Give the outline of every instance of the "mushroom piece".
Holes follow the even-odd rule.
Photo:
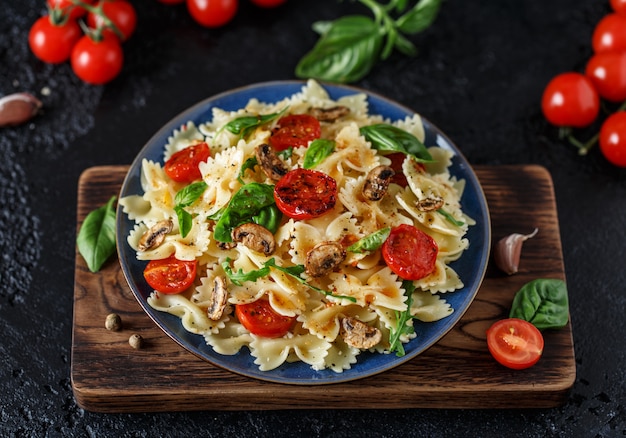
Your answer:
[[[306,273],[313,277],[319,277],[324,275],[331,271],[341,263],[346,258],[346,252],[342,245],[336,242],[321,242],[316,245],[306,253],[305,269]]]
[[[382,337],[381,331],[377,327],[372,327],[357,319],[352,317],[344,317],[341,321],[341,336],[345,343],[353,347],[361,349],[368,349],[373,347],[381,341]]]
[[[334,122],[339,118],[344,116],[350,113],[350,109],[345,106],[339,105],[334,107],[328,108],[313,108],[310,110],[310,114],[317,119],[322,122]]]
[[[219,320],[222,316],[226,307],[227,303],[227,297],[228,297],[225,279],[219,276],[214,279],[214,287],[212,291],[211,295],[209,299],[209,305],[207,311],[208,317],[212,320]]]
[[[276,243],[273,234],[266,228],[260,225],[252,223],[246,223],[234,228],[232,232],[232,238],[234,242],[241,243],[245,246],[255,251],[263,253],[265,255],[270,255],[275,251]]]
[[[164,220],[160,221],[150,228],[147,232],[143,234],[138,244],[139,251],[146,251],[152,248],[158,247],[164,241],[165,237],[168,233],[172,231],[173,227],[173,222],[170,220]]]
[[[380,165],[370,170],[366,178],[362,191],[363,196],[367,199],[373,201],[377,201],[383,198],[386,193],[392,178],[396,174],[390,166]]]
[[[444,199],[439,196],[430,196],[417,202],[416,206],[419,211],[426,212],[434,211],[438,210],[443,207],[444,203]]]
[[[275,181],[279,180],[289,171],[281,159],[277,155],[273,149],[267,144],[261,144],[255,149],[255,153],[258,164],[269,178]]]

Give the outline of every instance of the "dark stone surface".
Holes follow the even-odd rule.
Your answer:
[[[336,407],[321,411],[219,412],[107,415],[85,412],[75,404],[70,385],[70,364],[77,178],[84,169],[96,165],[129,163],[158,127],[189,106],[216,93],[250,83],[293,78],[294,64],[317,40],[310,30],[311,22],[366,10],[354,2],[330,0],[289,0],[285,6],[272,11],[259,11],[246,0],[240,0],[240,12],[232,23],[219,30],[203,30],[190,19],[184,6],[168,7],[151,0],[136,1],[139,22],[136,34],[124,46],[126,61],[121,77],[103,87],[86,86],[73,76],[69,65],[43,65],[30,53],[27,44],[28,28],[45,9],[44,0],[7,0],[0,11],[0,95],[26,90],[42,98],[45,113],[20,127],[0,129],[0,250],[1,254],[0,285],[0,437],[30,437],[263,436],[311,435],[328,437],[367,436],[558,436],[613,437],[626,435],[625,311],[626,276],[622,257],[626,241],[626,171],[609,166],[596,148],[585,158],[557,138],[556,130],[545,123],[539,109],[540,94],[550,77],[567,70],[581,71],[591,53],[590,38],[595,23],[610,10],[606,0],[446,1],[435,26],[413,40],[420,46],[419,56],[411,60],[396,54],[356,85],[378,92],[417,110],[445,131],[473,164],[538,163],[548,168],[554,178],[570,299],[578,375],[568,403],[562,408],[543,410],[412,410],[348,411]],[[590,138],[597,126],[578,134]]]

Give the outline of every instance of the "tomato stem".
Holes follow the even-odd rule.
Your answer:
[[[583,143],[574,137],[574,135],[570,132],[566,137],[569,142],[573,145],[578,148],[578,153],[582,156],[586,155],[589,151],[597,142],[599,138],[599,133],[597,133],[590,139],[587,142]]]

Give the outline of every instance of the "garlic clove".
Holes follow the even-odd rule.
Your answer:
[[[37,114],[42,107],[42,102],[32,95],[24,92],[21,92],[8,95],[0,98],[0,127],[19,125],[29,120]]]
[[[494,248],[494,261],[497,267],[508,275],[516,274],[518,271],[519,264],[523,242],[535,236],[538,232],[538,228],[536,228],[532,233],[524,235],[525,234],[514,233],[499,240]]]

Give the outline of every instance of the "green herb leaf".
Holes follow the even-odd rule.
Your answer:
[[[441,208],[435,211],[439,212],[438,213],[445,217],[446,221],[447,220],[454,225],[460,227],[464,225],[464,222],[456,220],[450,213]]]
[[[415,287],[412,281],[404,280],[402,286],[405,290],[405,295],[407,295],[407,309],[401,312],[396,311],[397,327],[390,331],[390,337],[389,341],[390,343],[389,352],[396,352],[396,356],[401,357],[405,355],[405,351],[400,338],[404,335],[410,335],[414,333],[414,328],[412,325],[408,325],[408,322],[413,319],[411,312],[411,308],[413,301],[413,294]]]
[[[441,4],[441,0],[420,0],[413,8],[396,20],[396,26],[402,33],[415,34],[425,30],[432,25],[436,18],[440,9]]]
[[[412,134],[392,125],[382,123],[360,127],[360,132],[372,145],[372,147],[380,151],[401,152],[411,155],[419,162],[425,163],[434,162],[432,157],[425,145]]]
[[[105,205],[89,213],[83,222],[77,237],[77,246],[80,253],[86,261],[87,265],[91,272],[97,272],[111,255],[115,252],[116,244],[115,229],[116,225],[114,205],[116,198],[114,195]]]
[[[238,135],[242,138],[246,138],[258,127],[278,119],[287,109],[286,107],[278,112],[264,115],[248,116],[242,116],[231,121],[224,125],[222,129],[225,129],[234,134]]]
[[[179,225],[179,230],[182,237],[185,238],[191,230],[193,226],[193,216],[182,207],[178,205],[174,205],[174,210],[177,216]]]
[[[379,230],[369,235],[364,237],[358,241],[347,248],[347,252],[348,251],[356,253],[361,253],[365,251],[374,251],[381,247],[384,242],[390,234],[391,228],[387,227]]]
[[[569,317],[569,312],[568,295],[566,285],[563,280],[555,279],[535,279],[525,284],[515,295],[510,313],[510,318],[517,318],[525,320],[533,324],[540,330],[563,327],[567,324]]]
[[[306,151],[303,161],[303,167],[306,169],[311,169],[320,164],[323,160],[329,156],[335,151],[335,147],[336,143],[332,140],[322,139],[317,139],[312,141]]]
[[[221,265],[227,275],[232,283],[236,285],[241,286],[243,282],[248,281],[255,281],[260,278],[267,276],[270,272],[270,268],[266,267],[256,270],[249,271],[244,273],[241,268],[235,273],[230,266],[231,259],[227,258]]]
[[[254,223],[262,226],[269,230],[270,232],[275,233],[280,225],[282,218],[282,213],[274,203],[265,207],[260,210],[256,215],[252,216],[252,220]]]
[[[183,208],[190,206],[198,200],[207,188],[207,185],[203,180],[189,185],[178,191],[175,196],[175,203],[174,210],[177,215],[180,233],[183,238],[187,236],[193,226],[192,215]]]

